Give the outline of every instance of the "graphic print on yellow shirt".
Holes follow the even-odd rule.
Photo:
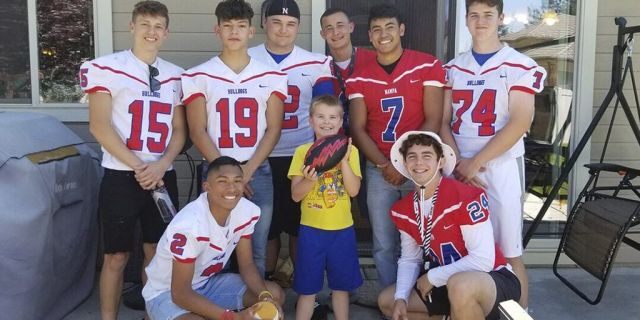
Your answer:
[[[337,164],[337,166],[321,174],[310,192],[305,196],[301,202],[301,224],[312,227],[325,230],[340,230],[353,225],[353,221],[351,213],[351,205],[350,198],[345,189],[344,185],[342,172]],[[312,143],[308,143],[296,148],[288,175],[290,179],[294,176],[302,176],[302,170],[304,158]],[[349,166],[356,176],[361,177],[358,151],[353,145],[349,158]]]

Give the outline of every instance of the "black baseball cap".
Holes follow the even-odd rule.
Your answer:
[[[299,21],[300,17],[300,12],[299,8],[297,4],[294,0],[271,0],[267,7],[264,14],[265,18],[270,16],[277,15],[285,15],[297,18]]]

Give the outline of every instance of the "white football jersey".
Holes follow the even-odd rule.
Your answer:
[[[543,91],[546,71],[532,59],[505,45],[481,66],[476,61],[471,51],[466,52],[457,57],[444,66],[447,73],[447,84],[444,88],[452,90],[452,114],[451,127],[453,135],[462,157],[470,158],[477,154],[509,120],[509,91],[518,90],[534,94]],[[518,157],[524,155],[524,143],[521,138],[517,143],[500,157],[511,158]]]
[[[158,57],[153,65],[159,70],[159,75],[155,77],[161,84],[159,91],[151,91],[149,81],[149,66],[137,57],[129,50],[105,56],[83,63],[79,73],[80,86],[87,93],[102,92],[110,94],[112,99],[112,112],[111,121],[114,129],[128,148],[134,152],[138,158],[145,162],[158,161],[163,154],[170,140],[172,133],[172,121],[175,107],[181,104],[180,99],[182,92],[180,81],[180,75],[183,69]],[[102,167],[117,170],[133,170],[102,147],[103,154]]]
[[[149,265],[145,269],[148,279],[142,293],[145,300],[149,301],[162,293],[171,289],[172,266],[174,260],[184,263],[194,263],[194,273],[191,286],[196,289],[202,286],[211,277],[223,269],[241,238],[250,238],[260,217],[260,208],[243,197],[231,212],[225,226],[220,226],[215,220],[210,212],[206,193],[202,193],[197,199],[187,205],[176,215],[167,228],[158,243],[156,253]]]
[[[290,54],[280,63],[276,63],[267,50],[264,44],[249,48],[249,54],[254,58],[270,66],[278,69],[286,73],[288,77],[288,95],[284,105],[285,114],[280,139],[270,156],[292,156],[297,146],[313,141],[314,137],[313,131],[309,124],[309,107],[312,99],[313,87],[316,83],[332,79],[330,64],[330,58],[320,54],[312,53],[296,46]]]
[[[220,58],[216,56],[208,61],[186,71],[182,76],[182,86],[184,94],[184,104],[188,105],[192,100],[198,97],[204,97],[206,102],[207,120],[207,131],[210,137],[219,150],[221,155],[230,156],[241,162],[250,159],[263,136],[267,127],[266,115],[267,107],[267,102],[271,94],[275,94],[285,101],[287,94],[287,77],[285,73],[270,67],[252,58],[247,66],[238,74],[225,65]]]

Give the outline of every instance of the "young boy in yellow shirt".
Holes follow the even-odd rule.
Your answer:
[[[351,212],[350,198],[356,196],[360,187],[361,174],[359,164],[358,150],[350,143],[347,153],[337,166],[318,175],[313,167],[303,165],[304,158],[312,143],[308,143],[298,147],[295,151],[288,175],[291,180],[292,197],[295,202],[301,202],[301,220],[298,239],[298,253],[296,257],[293,288],[299,295],[295,319],[308,319],[312,317],[316,294],[322,289],[325,271],[327,272],[328,284],[333,291],[332,300],[335,319],[339,320],[348,319],[349,292],[358,288],[362,283],[358,259],[355,234]],[[343,123],[343,109],[341,103],[336,97],[329,95],[322,95],[313,99],[310,108],[309,121],[317,139],[338,133]]]

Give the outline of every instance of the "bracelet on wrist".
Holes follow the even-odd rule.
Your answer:
[[[390,162],[391,161],[386,161],[385,163],[379,164],[375,164],[375,167],[379,169],[383,169],[389,166]]]
[[[258,296],[258,300],[263,300],[264,295],[265,296],[268,296],[268,298],[273,299],[273,296],[271,292],[267,290],[264,290],[260,292]]]

